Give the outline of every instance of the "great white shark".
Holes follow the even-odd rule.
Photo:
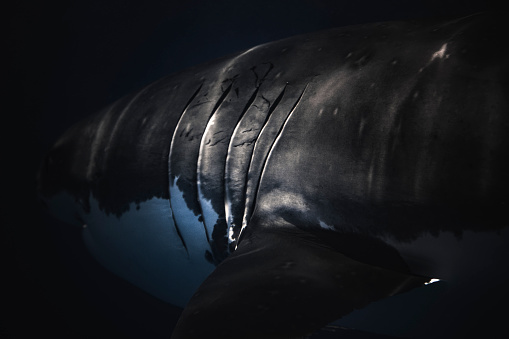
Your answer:
[[[507,258],[489,254],[486,248],[508,246],[509,98],[508,50],[501,19],[496,14],[482,13],[458,19],[375,23],[322,31],[268,43],[171,75],[123,98],[70,128],[48,153],[39,173],[39,192],[46,205],[61,219],[80,227],[86,245],[94,257],[109,270],[161,299],[185,309],[171,338],[280,338],[301,337],[370,303],[426,284],[435,279],[456,281],[482,275],[485,261],[495,261],[505,271]],[[476,262],[469,260],[475,252]]]

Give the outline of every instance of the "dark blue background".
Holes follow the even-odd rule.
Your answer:
[[[166,338],[175,324],[179,311],[151,297],[105,271],[86,252],[77,231],[59,224],[38,211],[35,191],[36,169],[46,151],[60,134],[70,125],[123,95],[157,79],[186,67],[263,43],[297,34],[339,26],[385,20],[460,16],[492,8],[495,2],[479,1],[425,0],[357,0],[353,1],[313,0],[278,1],[262,0],[171,1],[70,0],[49,3],[41,1],[17,2],[6,9],[8,28],[3,51],[9,57],[3,68],[7,74],[4,107],[2,114],[2,177],[4,185],[1,217],[2,281],[0,309],[5,316],[0,318],[0,338],[29,338],[47,335],[52,338]]]

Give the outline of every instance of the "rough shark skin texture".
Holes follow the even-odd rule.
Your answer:
[[[83,227],[85,242],[94,256],[110,270],[161,299],[186,308],[172,338],[201,338],[215,335],[224,338],[281,338],[302,336],[373,301],[419,286],[432,278],[460,280],[467,274],[461,262],[474,251],[479,261],[469,266],[468,276],[482,265],[485,249],[495,242],[508,245],[507,223],[509,95],[508,46],[503,41],[502,20],[495,15],[484,13],[447,21],[374,23],[313,33],[269,43],[166,77],[128,96],[72,127],[53,147],[40,171],[40,192],[46,203],[64,219]]]

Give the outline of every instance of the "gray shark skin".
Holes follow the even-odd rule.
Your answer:
[[[68,130],[50,151],[39,173],[39,192],[54,214],[82,228],[84,241],[96,259],[108,269],[159,298],[185,308],[172,338],[278,338],[301,337],[372,302],[418,287],[434,278],[455,281],[482,275],[485,261],[505,263],[507,258],[495,255],[496,249],[509,246],[507,228],[509,93],[508,49],[500,16],[485,13],[444,21],[376,23],[317,32],[261,45],[166,77],[118,101]]]

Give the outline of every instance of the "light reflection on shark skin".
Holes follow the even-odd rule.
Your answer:
[[[507,157],[509,120],[507,46],[497,44],[502,20],[485,13],[450,21],[378,23],[319,32],[270,43],[175,74],[130,95],[70,129],[52,149],[41,171],[41,193],[47,201],[68,199],[64,216],[87,225],[82,231],[88,248],[105,267],[162,299],[186,307],[173,338],[206,338],[210,331],[221,338],[281,338],[301,336],[376,301],[422,286],[437,278],[462,282],[483,275],[486,261],[493,261],[490,271],[506,265],[507,251],[489,252],[508,243],[506,214],[509,164]]]

